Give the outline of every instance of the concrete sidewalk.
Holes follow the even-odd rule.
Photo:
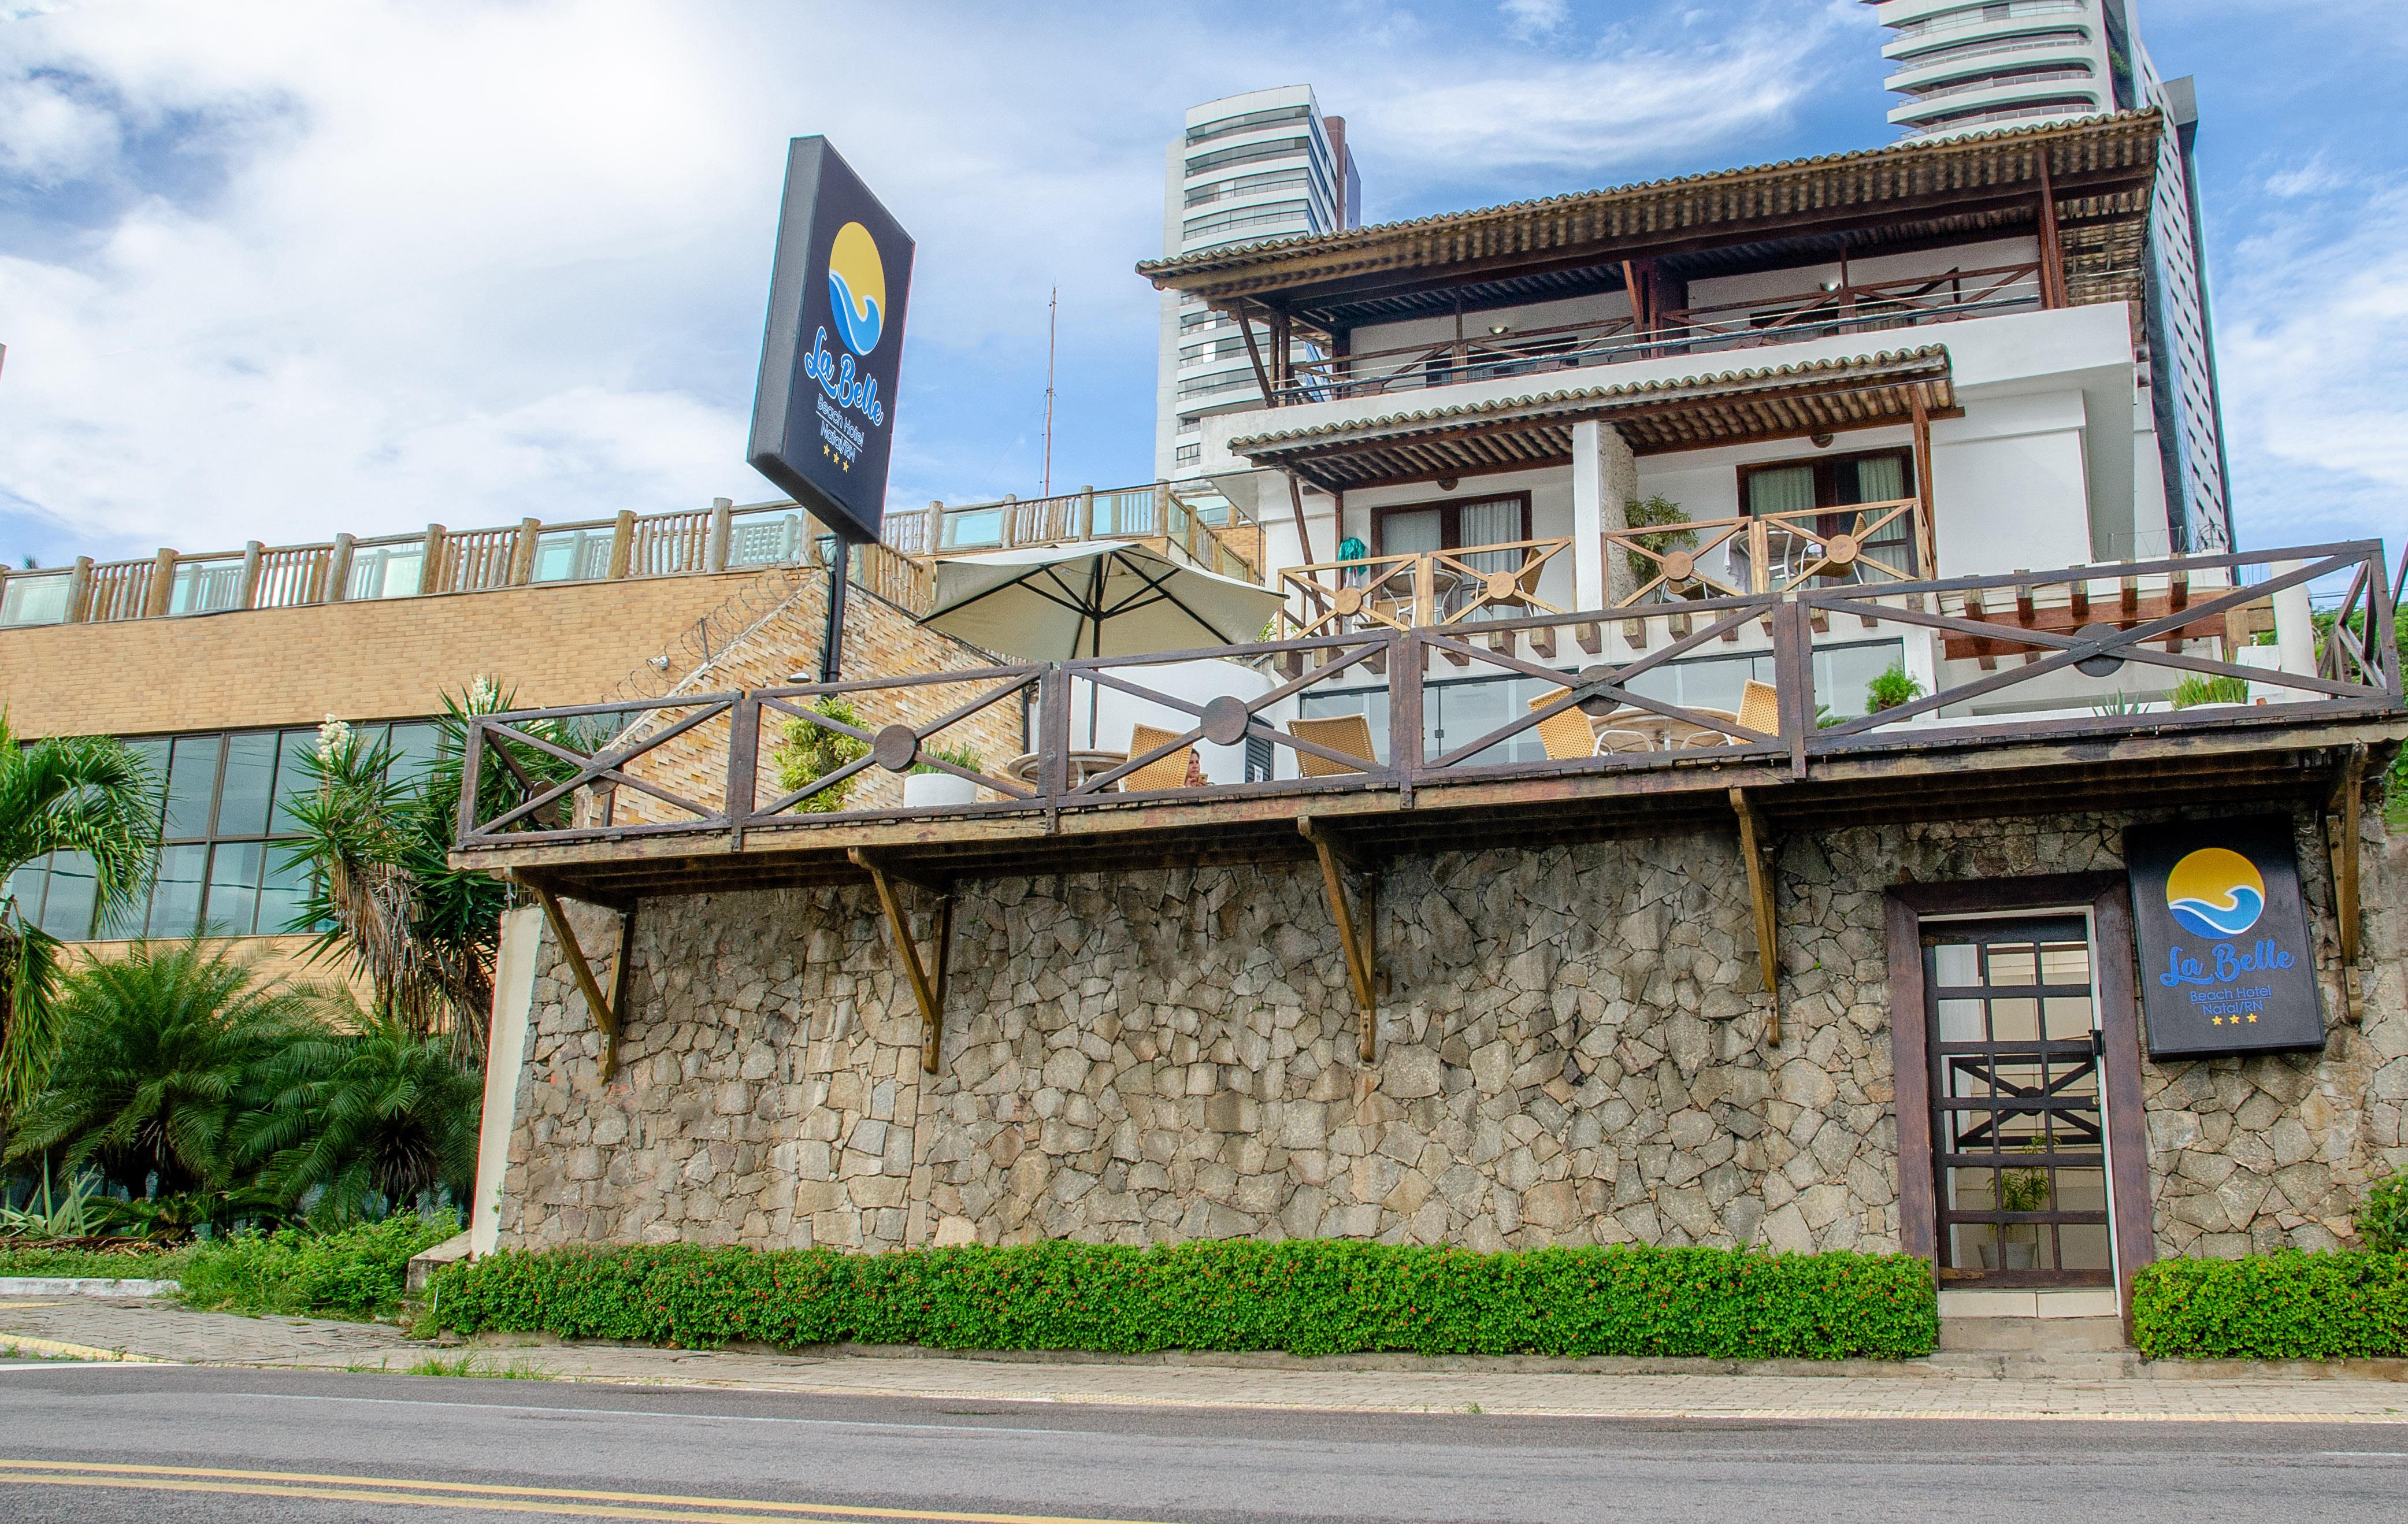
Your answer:
[[[1704,1362],[1588,1361],[1574,1369],[1526,1369],[1527,1362],[1387,1359],[1337,1362],[1240,1357],[1175,1359],[1139,1363],[1071,1359],[910,1358],[885,1354],[701,1352],[549,1341],[450,1348],[412,1340],[390,1326],[194,1312],[162,1301],[87,1299],[0,1301],[0,1346],[209,1365],[404,1373],[431,1359],[496,1375],[507,1369],[567,1381],[948,1400],[1371,1412],[1469,1412],[1560,1416],[1855,1419],[1897,1417],[2366,1422],[2408,1423],[2408,1362],[2384,1362],[2336,1375],[2328,1367],[2190,1367],[2107,1356],[2034,1358],[1944,1356],[1906,1363],[1714,1367]]]

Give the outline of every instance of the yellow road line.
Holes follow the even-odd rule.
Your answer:
[[[0,1331],[0,1351],[12,1347],[42,1354],[92,1360],[140,1363],[165,1363],[153,1358],[79,1344],[49,1340]]]
[[[1031,1515],[913,1510],[728,1498],[500,1486],[337,1474],[298,1474],[212,1468],[180,1468],[0,1459],[0,1482],[300,1496],[351,1502],[368,1501],[629,1518],[716,1521],[738,1517],[806,1516],[814,1518],[926,1521],[930,1524],[1150,1524],[1154,1521],[1113,1520]],[[620,1504],[620,1509],[595,1508],[595,1503]],[[716,1508],[722,1512],[673,1511]]]
[[[25,1310],[54,1307],[61,1304],[55,1301],[8,1301],[0,1303],[0,1310]]]

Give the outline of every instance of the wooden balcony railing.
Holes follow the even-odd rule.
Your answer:
[[[1770,297],[1665,309],[1642,332],[1629,316],[1533,327],[1511,333],[1473,333],[1447,340],[1299,361],[1272,393],[1278,404],[1340,399],[1680,354],[1746,349],[1830,335],[1899,328],[2038,309],[2042,306],[2040,265],[2025,263],[1845,284]]]
[[[1603,532],[1603,551],[1610,609],[1844,585],[1878,587],[1918,581],[1935,562],[1929,517],[1917,498]],[[1290,596],[1276,631],[1283,638],[1440,626],[1474,621],[1567,611],[1539,596],[1542,577],[1554,564],[1559,586],[1568,575],[1572,539],[1557,538],[1289,567],[1280,573],[1280,587]]]
[[[1737,761],[1802,780],[1823,765],[1956,746],[2087,744],[2137,740],[2175,759],[2202,736],[2328,721],[2398,722],[2408,713],[2392,640],[2393,589],[2378,543],[2362,542],[1941,582],[1834,584],[1592,611],[1364,630],[1139,657],[1046,663],[472,717],[465,776],[485,782],[461,799],[455,847],[463,863],[483,851],[679,835],[728,837],[719,850],[796,850],[826,827],[892,825],[910,841],[930,818],[1028,815],[1067,830],[1074,812],[1226,803],[1238,824],[1269,819],[1264,800],[1382,791],[1418,791],[1709,767],[1697,786],[1723,790]],[[1948,652],[1930,692],[1883,709],[1816,676],[1822,646],[1862,646],[1888,635]],[[2314,670],[2271,670],[2234,659],[2272,599],[2320,579],[2352,584],[2342,616],[2316,625]],[[1240,745],[1274,755],[1273,775],[1194,781],[1183,750]],[[1695,660],[1756,657],[1727,709],[1689,696]],[[1161,718],[1102,739],[1114,752],[1089,750],[1087,715],[1105,693]],[[1230,663],[1227,692],[1169,691],[1150,670],[1214,657]],[[2191,676],[2251,684],[2255,698],[2172,708],[2162,694]],[[923,764],[970,786],[943,803],[914,803],[904,776]],[[1483,682],[1512,685],[1461,710],[1473,718],[1449,731],[1446,703]],[[826,737],[811,769],[781,768],[776,752]],[[982,758],[974,767],[935,755],[967,738]],[[1312,718],[1360,721],[1315,730],[1296,719],[1305,703]],[[1627,649],[1608,659],[1604,632],[1618,627]],[[2080,608],[2079,627],[2041,611]],[[2117,587],[2164,589],[2121,602]],[[856,828],[839,845],[875,844]]]

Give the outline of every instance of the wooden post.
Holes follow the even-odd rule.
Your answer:
[[[335,538],[330,554],[327,573],[326,602],[346,602],[349,594],[348,582],[356,542],[354,537],[347,533],[338,533]]]
[[[2069,295],[2048,147],[2043,143],[2037,147],[2040,190],[2038,226],[2041,263],[2042,306],[2052,309],[2069,306]]]
[[[585,956],[555,897],[542,884],[533,884],[534,891],[562,948],[603,1040],[600,1060],[601,1076],[606,1084],[615,1072],[621,1028],[618,1013],[603,996]],[[623,927],[623,948],[626,932]]]
[[[1356,997],[1361,1018],[1357,1055],[1366,1065],[1376,1060],[1377,1014],[1375,947],[1370,923],[1376,916],[1377,870],[1361,868],[1365,880],[1363,921],[1360,927],[1346,897],[1340,863],[1341,852],[1309,813],[1297,816],[1298,831],[1313,845],[1322,873],[1326,894],[1340,942],[1349,980]]]
[[[1286,473],[1291,498],[1295,527],[1299,540],[1299,564],[1312,565],[1316,559],[1312,548],[1305,512],[1301,500],[1301,490],[1297,478],[1291,472]],[[1342,532],[1342,522],[1337,527]]]
[[[704,568],[707,572],[717,573],[727,569],[732,526],[732,499],[725,497],[714,497],[710,516],[710,525],[704,557]]]
[[[1269,323],[1270,366],[1273,385],[1283,396],[1291,379],[1291,326],[1289,315],[1283,311],[1274,311]]]
[[[1774,898],[1777,870],[1770,841],[1760,815],[1745,789],[1734,786],[1727,793],[1738,820],[1741,852],[1749,884],[1761,971],[1769,1004],[1768,1039],[1776,1048],[1781,1041],[1776,907]]]
[[[88,621],[90,612],[88,606],[93,561],[87,554],[75,557],[69,576],[64,622],[72,623]]]
[[[2367,760],[2366,743],[2355,742],[2345,752],[2329,797],[2324,821],[2334,883],[2334,907],[2347,1019],[2358,1023],[2363,1017],[2357,969],[2359,955],[2361,825],[2363,782]]]
[[[443,590],[445,579],[443,575],[447,531],[440,524],[431,524],[427,528],[423,541],[419,592],[422,597]]]
[[[509,585],[519,586],[530,584],[540,536],[540,522],[533,517],[523,517],[513,545],[508,578]]]
[[[852,861],[869,874],[916,1001],[924,1016],[923,1069],[924,1072],[937,1073],[940,1058],[947,962],[950,953],[953,899],[950,894],[939,895],[939,953],[933,975],[923,967],[910,924],[885,871],[878,861],[855,847],[847,853]]]
[[[629,574],[636,518],[632,510],[622,510],[616,516],[606,575],[610,580],[624,579]]]
[[[1073,530],[1073,538],[1082,540],[1095,539],[1095,517],[1096,493],[1092,485],[1082,486],[1078,496],[1077,519]]]
[[[1274,384],[1254,334],[1251,320],[1240,306],[1233,314],[1236,319],[1266,407],[1277,407],[1278,399]]]
[[[1935,505],[1932,473],[1933,464],[1929,414],[1928,404],[1918,392],[1913,403],[1913,452],[1918,506],[1917,552],[1924,558],[1915,574],[1924,580],[1937,579]]]
[[[175,550],[162,547],[156,554],[146,588],[141,615],[145,617],[158,617],[165,615],[171,608],[174,578],[179,557]]]
[[[252,540],[246,542],[239,586],[236,607],[242,610],[251,610],[256,607],[262,567],[262,558],[265,548],[263,542]]]

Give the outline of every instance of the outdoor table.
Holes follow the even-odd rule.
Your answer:
[[[1076,788],[1090,779],[1123,766],[1129,759],[1126,751],[1091,750],[1069,751],[1068,786]],[[1040,759],[1039,754],[1030,753],[1014,757],[1005,765],[1005,774],[1024,784],[1035,786]]]
[[[1726,742],[1731,739],[1729,732],[1635,708],[1621,708],[1601,718],[1592,717],[1592,727],[1600,735],[1609,730],[1634,731],[1648,737],[1653,749],[1662,751],[1684,750],[1691,736],[1716,736]],[[1689,706],[1694,712],[1710,719],[1737,725],[1737,713],[1702,706]]]

